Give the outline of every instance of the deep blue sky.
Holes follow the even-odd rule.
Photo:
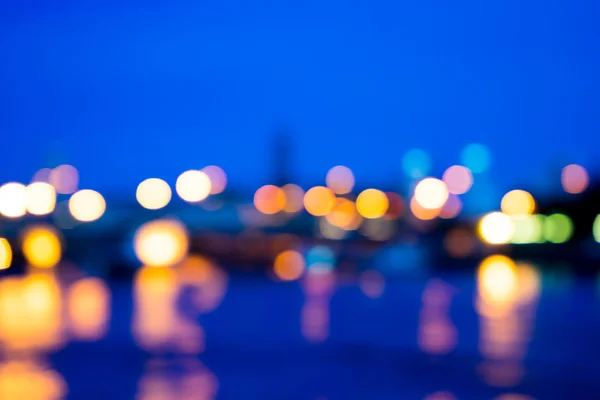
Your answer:
[[[401,172],[402,154],[415,146],[431,152],[437,172],[459,160],[460,150],[471,141],[483,142],[493,150],[493,180],[506,187],[548,179],[550,165],[577,162],[594,169],[600,130],[600,55],[600,3],[590,0],[418,1],[408,2],[387,0],[372,2],[306,0],[301,2],[251,1],[133,1],[56,1],[51,5],[12,0],[0,4],[0,180],[28,181],[37,168],[65,163],[76,165],[82,174],[82,186],[104,190],[129,189],[146,177],[159,176],[173,182],[180,171],[210,164],[223,165],[233,183],[250,188],[269,181],[271,174],[271,132],[280,123],[293,130],[293,167],[300,182],[315,183],[336,163],[351,166],[360,182],[381,182]]]

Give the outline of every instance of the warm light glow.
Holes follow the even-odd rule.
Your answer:
[[[346,194],[352,191],[355,183],[355,179],[353,174],[351,170],[347,167],[339,165],[341,166],[336,166],[330,169],[326,177],[326,181],[327,187],[331,189],[334,193],[339,195]]]
[[[525,215],[532,214],[535,210],[535,201],[532,195],[526,191],[522,190],[512,190],[504,195],[501,202],[501,208],[502,212],[508,215]]]
[[[448,198],[449,194],[447,189],[445,183],[438,179],[434,178],[426,178],[419,182],[415,188],[414,197],[417,202],[424,208],[429,209],[440,209],[445,203]]]
[[[151,178],[145,180],[138,185],[136,195],[137,200],[141,206],[147,209],[154,210],[160,209],[166,206],[170,202],[172,195],[171,189],[167,182],[161,179],[155,178]]]
[[[573,233],[573,222],[569,217],[563,214],[553,214],[545,218],[543,229],[543,235],[546,240],[553,243],[563,243],[569,241]]]
[[[12,182],[0,186],[0,213],[6,217],[11,218],[17,218],[25,215],[27,208],[26,188],[23,184]]]
[[[286,206],[286,196],[284,190],[274,185],[265,185],[257,190],[254,197],[254,203],[256,208],[261,212],[268,215],[275,214],[282,211]]]
[[[27,229],[23,235],[22,248],[23,246],[23,253],[27,261],[31,266],[39,268],[51,268],[58,264],[62,255],[62,246],[57,231],[53,228],[49,226],[36,226]]]
[[[517,269],[515,264],[510,258],[500,255],[492,255],[483,260],[478,270],[477,279],[479,294],[484,302],[494,304],[499,303],[501,304],[513,301],[516,297],[518,288],[517,275]]]
[[[338,198],[335,205],[333,209],[330,213],[325,216],[326,220],[332,225],[345,230],[352,226],[354,222],[358,216],[358,212],[354,203],[350,200],[342,198]]]
[[[515,226],[515,230],[510,243],[519,244],[540,243],[544,241],[543,234],[544,217],[540,215],[517,215],[511,217]]]
[[[56,371],[45,367],[25,358],[16,360],[8,360],[0,364],[0,398],[8,400],[53,400],[64,399],[68,392],[67,385],[63,377]]]
[[[198,170],[189,170],[182,173],[178,178],[176,182],[176,191],[182,200],[192,203],[199,202],[207,198],[211,191],[211,181],[207,174]]]
[[[12,261],[12,249],[9,242],[4,238],[0,238],[0,270],[8,269],[11,265]]]
[[[455,165],[448,168],[444,173],[442,179],[448,189],[449,193],[457,195],[463,194],[469,191],[473,184],[473,176],[470,170],[466,167],[459,165]]]
[[[214,195],[222,193],[225,189],[227,185],[227,178],[226,174],[223,169],[217,166],[212,165],[210,166],[204,167],[201,171],[207,175],[211,182],[211,187],[210,194]]]
[[[68,288],[67,297],[67,303],[71,334],[78,339],[92,341],[96,341],[102,338],[105,334],[107,330],[110,310],[110,293],[108,287],[104,281],[98,278],[85,278],[75,282]]]
[[[449,219],[456,218],[460,213],[462,209],[462,202],[457,195],[449,195],[447,200],[441,209],[440,214],[440,218],[445,219]]]
[[[81,222],[92,222],[97,220],[102,217],[106,209],[106,202],[103,196],[99,193],[93,190],[80,190],[72,195],[68,202],[70,214],[77,220]]]
[[[561,182],[564,190],[568,193],[573,194],[577,194],[581,193],[588,187],[589,183],[589,177],[587,172],[585,168],[579,165],[575,164],[571,164],[563,168],[561,175]]]
[[[514,223],[510,217],[500,212],[493,212],[484,216],[479,222],[478,231],[481,238],[489,244],[504,244],[510,241],[515,231]]]
[[[50,173],[48,180],[50,184],[54,187],[57,193],[62,194],[71,194],[77,191],[79,182],[79,174],[76,168],[70,165],[62,165],[53,169]]]
[[[322,186],[316,186],[307,191],[304,197],[304,205],[307,212],[314,216],[325,216],[332,210],[335,204],[335,195],[330,189]]]
[[[295,184],[287,184],[282,187],[285,194],[286,199],[286,203],[284,211],[290,213],[294,213],[302,211],[304,207],[303,203],[304,195],[305,195],[303,189],[299,186]]]
[[[56,192],[54,187],[48,183],[40,182],[35,182],[27,186],[26,191],[26,204],[27,212],[33,215],[38,215],[38,216],[50,214],[54,211],[56,203]]]
[[[286,281],[290,281],[298,279],[303,273],[305,269],[305,261],[303,256],[298,251],[288,250],[279,254],[276,258],[274,264],[274,272],[279,279]]]
[[[410,206],[411,211],[416,218],[424,221],[428,220],[432,220],[436,218],[440,215],[441,208],[437,209],[427,209],[423,207],[416,201],[415,197],[411,197]]]
[[[596,217],[593,224],[593,235],[596,242],[600,243],[600,214],[596,216]]]
[[[429,155],[424,151],[420,149],[412,149],[405,154],[402,161],[404,171],[407,176],[414,179],[418,179],[423,177],[427,175],[431,168],[431,161]]]
[[[137,257],[142,264],[153,267],[168,266],[175,264],[180,261],[187,255],[188,249],[188,233],[186,228],[181,222],[169,219],[163,219],[148,222],[139,227],[136,232],[134,238],[134,250]]]
[[[387,220],[395,220],[401,217],[404,211],[405,206],[404,203],[404,199],[398,193],[390,192],[385,193],[388,198],[389,206],[383,218]]]
[[[373,219],[382,217],[387,211],[389,206],[389,202],[386,194],[379,190],[375,189],[367,189],[360,193],[356,201],[356,206],[360,215],[368,219]]]
[[[461,155],[462,164],[468,168],[474,173],[481,173],[486,171],[489,167],[491,162],[491,158],[490,153],[487,147],[481,144],[474,143],[467,146],[463,151]]]

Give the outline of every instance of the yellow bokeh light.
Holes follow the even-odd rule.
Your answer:
[[[385,193],[376,189],[367,189],[360,193],[356,201],[356,208],[361,216],[368,219],[374,219],[382,217],[388,209],[389,205],[389,200]]]
[[[106,202],[103,196],[99,193],[93,190],[80,190],[72,195],[68,204],[71,215],[77,220],[81,222],[92,222],[97,220],[102,217],[106,209]]]
[[[535,201],[533,197],[529,192],[522,190],[512,190],[504,195],[501,202],[501,208],[502,212],[508,215],[528,215],[532,214],[535,210]]]
[[[107,285],[102,279],[96,278],[84,278],[72,284],[69,288],[67,294],[67,309],[69,317],[71,334],[81,340],[95,341],[101,339],[107,331],[110,308],[110,293]]]
[[[314,216],[325,216],[332,210],[335,204],[335,195],[331,189],[321,186],[316,186],[307,191],[304,197],[304,205],[307,212]]]
[[[298,279],[304,272],[306,265],[304,258],[299,252],[292,250],[287,250],[279,254],[276,258],[274,264],[274,272],[279,279],[286,281],[290,281]]]
[[[445,203],[448,198],[449,194],[448,190],[444,182],[435,178],[426,178],[419,182],[415,188],[414,197],[417,202],[424,208],[429,209],[440,209]]]
[[[137,257],[141,263],[152,267],[169,266],[178,263],[187,255],[189,243],[187,230],[181,222],[174,220],[165,219],[161,220],[157,220],[146,223],[138,228],[134,237],[134,250]]]
[[[477,275],[478,290],[481,297],[484,302],[493,304],[510,302],[516,298],[518,292],[517,271],[516,265],[510,258],[500,255],[493,255],[484,259],[479,267]]]
[[[0,238],[0,270],[8,269],[11,265],[12,261],[12,249],[9,242],[4,238]]]
[[[51,268],[58,264],[62,255],[62,248],[60,239],[56,230],[49,226],[35,226],[26,230],[23,235],[22,243],[23,253],[27,261],[31,266],[39,268]]]
[[[334,193],[339,195],[346,194],[352,191],[355,183],[355,179],[353,174],[351,170],[347,167],[339,165],[334,167],[329,170],[326,177],[326,181],[327,187],[331,189]]]
[[[469,191],[473,184],[473,176],[471,171],[466,167],[459,165],[455,165],[450,167],[445,171],[441,180],[445,183],[449,193],[457,195],[463,194]]]
[[[27,212],[33,215],[38,215],[38,216],[50,214],[54,211],[56,204],[56,192],[53,186],[44,182],[35,182],[27,186],[26,191],[26,204]]]
[[[226,174],[223,169],[219,167],[214,165],[209,165],[211,166],[204,167],[201,171],[205,173],[209,177],[211,184],[210,194],[214,195],[222,193],[225,189],[227,185],[227,178]]]
[[[141,206],[147,209],[154,210],[163,208],[170,202],[172,195],[171,189],[167,182],[161,179],[155,178],[151,178],[145,180],[138,185],[136,195],[137,200]]]
[[[211,186],[211,181],[207,174],[198,170],[189,170],[182,173],[178,178],[176,182],[176,190],[178,194],[184,201],[192,203],[199,202],[205,199],[211,192],[212,184]]]
[[[282,211],[286,206],[286,195],[283,189],[273,185],[264,185],[255,192],[254,201],[255,208],[261,212],[268,215],[275,214]]]
[[[589,177],[587,172],[585,168],[579,165],[575,164],[571,164],[563,168],[561,175],[561,183],[563,188],[567,193],[574,194],[578,194],[584,191],[588,187],[589,183]]]
[[[325,217],[330,224],[339,228],[346,229],[351,226],[352,226],[358,215],[358,212],[354,203],[350,200],[342,198],[338,198],[334,207],[332,211],[328,214]]]
[[[20,183],[13,182],[5,184],[0,187],[0,214],[9,218],[17,218],[25,215],[27,208],[27,204],[26,187]]]
[[[303,206],[304,193],[303,189],[299,186],[295,184],[287,184],[282,187],[285,194],[286,200],[286,204],[284,210],[285,212],[294,213],[301,211],[303,209],[304,205]]]
[[[486,242],[490,244],[504,244],[510,241],[515,231],[515,225],[511,218],[506,214],[499,212],[493,212],[484,216],[479,222],[478,231],[481,238]]]
[[[79,178],[79,174],[76,168],[70,165],[62,165],[53,169],[50,173],[48,179],[49,183],[54,187],[57,193],[62,194],[69,194],[73,193],[78,190]]]
[[[421,206],[413,196],[410,202],[410,209],[413,214],[417,219],[425,221],[432,220],[438,217],[441,212],[441,208],[435,209],[428,209]]]

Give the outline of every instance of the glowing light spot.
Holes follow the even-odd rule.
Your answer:
[[[563,168],[561,175],[561,181],[563,189],[568,193],[573,194],[577,194],[581,193],[588,187],[589,183],[589,177],[587,172],[585,168],[579,165],[575,164],[571,164]]]
[[[19,183],[10,182],[5,184],[0,187],[0,213],[6,217],[11,218],[17,218],[25,215],[27,208],[26,187]]]
[[[325,217],[330,224],[339,228],[346,229],[351,226],[357,217],[358,212],[354,203],[350,200],[342,198],[338,198],[332,211],[328,214]]]
[[[67,385],[63,377],[57,372],[44,366],[25,358],[22,360],[7,360],[0,364],[0,398],[4,399],[51,400],[63,399],[68,392]]]
[[[326,181],[327,187],[331,189],[334,193],[339,195],[346,194],[352,191],[355,183],[355,179],[353,174],[351,170],[347,167],[339,165],[334,167],[329,170],[326,177]]]
[[[504,195],[501,202],[501,209],[505,214],[510,215],[524,215],[532,214],[535,210],[535,201],[532,195],[526,191],[522,190],[512,190]]]
[[[307,191],[304,197],[304,206],[308,213],[314,216],[325,216],[332,210],[335,204],[335,195],[330,189],[322,186],[316,186]]]
[[[48,178],[48,182],[54,187],[57,193],[62,194],[71,194],[77,191],[79,182],[79,174],[76,168],[70,165],[62,165],[53,169],[50,173]]]
[[[511,243],[516,244],[521,244],[540,243],[544,241],[542,230],[543,230],[544,221],[544,217],[540,215],[517,215],[511,217],[515,226],[515,231],[511,239]]]
[[[500,255],[492,255],[483,260],[479,267],[477,275],[478,290],[480,295],[484,302],[489,303],[505,303],[513,301],[516,297],[518,288],[517,273],[517,269],[515,264],[510,258]]]
[[[191,203],[199,202],[207,198],[211,191],[211,181],[207,174],[198,170],[189,170],[182,173],[178,178],[176,182],[176,191],[182,200]]]
[[[481,144],[474,143],[467,146],[463,151],[461,155],[462,164],[468,168],[474,173],[481,173],[487,170],[491,163],[491,158],[490,153],[487,147]]]
[[[303,201],[304,197],[304,193],[303,189],[299,186],[294,184],[287,184],[282,187],[285,194],[286,200],[286,204],[284,210],[285,212],[292,213],[300,212],[304,208]]]
[[[416,199],[412,196],[410,203],[410,207],[411,211],[416,218],[424,221],[428,220],[432,220],[436,218],[440,215],[441,208],[435,209],[429,209],[422,207]]]
[[[98,278],[84,278],[72,284],[69,288],[67,294],[67,303],[71,334],[81,340],[95,341],[101,339],[107,331],[110,307],[110,295],[109,290],[105,282]]]
[[[303,274],[305,267],[305,261],[303,256],[297,252],[292,250],[288,250],[281,253],[276,257],[274,265],[274,272],[279,279],[286,281],[290,281],[298,279]]]
[[[445,219],[450,219],[455,218],[459,215],[462,209],[462,202],[458,196],[454,195],[450,195],[445,203],[441,209],[439,217]]]
[[[204,167],[201,171],[205,173],[209,178],[211,182],[211,187],[210,194],[214,195],[222,193],[225,189],[227,185],[227,178],[226,174],[223,169],[217,166],[212,165],[210,166]]]
[[[386,212],[388,210],[389,204],[388,198],[385,193],[376,189],[367,189],[360,193],[356,201],[356,206],[359,213],[362,217],[369,219],[374,219],[382,217]]]
[[[58,264],[62,255],[62,246],[58,234],[55,229],[48,226],[36,226],[26,230],[23,235],[22,246],[24,255],[27,261],[31,266],[39,268],[52,268]]]
[[[254,204],[257,209],[264,214],[270,215],[271,214],[275,214],[283,210],[286,205],[286,196],[284,190],[274,185],[265,185],[257,190],[254,197]]]
[[[106,202],[103,196],[99,193],[93,190],[80,190],[72,195],[68,204],[71,215],[77,220],[81,222],[92,222],[97,220],[102,217],[106,209]]]
[[[403,169],[406,175],[411,178],[417,179],[426,176],[429,172],[431,168],[431,161],[429,155],[425,151],[418,149],[412,149],[406,153],[402,161]]]
[[[309,269],[319,269],[323,268],[332,269],[335,260],[335,256],[333,252],[329,247],[325,246],[315,246],[307,252],[306,259],[306,263]]]
[[[362,273],[359,278],[359,286],[362,292],[368,297],[374,299],[381,297],[385,289],[385,280],[382,274],[377,271],[373,270],[369,270]]]
[[[573,223],[569,217],[563,214],[552,214],[554,215],[547,216],[544,222],[543,229],[543,235],[546,240],[552,243],[563,243],[569,241],[573,233]]]
[[[42,182],[49,183],[49,180],[50,174],[52,170],[49,168],[42,168],[34,174],[34,175],[31,182],[33,183],[36,182]]]
[[[33,215],[38,215],[38,216],[50,214],[54,211],[56,204],[56,192],[54,187],[48,183],[40,182],[35,182],[27,186],[26,191],[26,204],[27,212]]]
[[[385,193],[388,198],[389,205],[388,209],[383,217],[384,219],[389,220],[395,220],[401,217],[404,211],[404,199],[399,194],[392,192],[387,192]]]
[[[167,219],[162,219],[149,222],[142,225],[137,230],[134,237],[134,250],[137,257],[142,264],[153,267],[169,266],[177,263],[183,259],[187,254],[188,250],[188,232],[184,225],[179,221]]]
[[[515,231],[514,223],[510,217],[500,212],[493,212],[484,216],[479,222],[478,231],[481,238],[486,242],[490,244],[504,244],[510,241]]]
[[[445,183],[438,179],[432,178],[426,178],[419,182],[415,188],[414,197],[419,204],[424,208],[429,209],[440,209],[444,204],[448,198],[449,194],[447,189]]]
[[[442,179],[448,189],[449,193],[458,195],[463,194],[469,191],[473,184],[473,176],[470,170],[466,167],[459,165],[455,165],[448,168],[444,173]]]
[[[4,238],[0,238],[0,270],[8,269],[11,265],[12,261],[12,249],[9,242]]]
[[[600,215],[597,215],[594,221],[593,226],[593,235],[596,242],[600,243]]]
[[[138,185],[136,193],[136,198],[140,205],[146,209],[155,210],[163,208],[170,202],[172,195],[171,189],[167,182],[161,179],[155,178],[151,178],[145,180]]]
[[[447,233],[444,240],[444,247],[450,256],[457,258],[465,258],[470,256],[473,254],[476,247],[476,242],[471,231],[465,228],[459,228],[455,228]]]

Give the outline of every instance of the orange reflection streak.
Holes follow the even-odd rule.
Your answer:
[[[94,341],[101,339],[107,333],[110,310],[110,290],[104,281],[98,278],[84,278],[74,283],[68,288],[67,295],[67,309],[69,320],[70,332],[76,338],[81,340]]]
[[[427,284],[422,296],[422,307],[420,313],[420,318],[418,334],[418,344],[422,351],[428,354],[437,355],[448,354],[456,348],[458,332],[455,326],[452,322],[449,316],[450,303],[454,294],[454,289],[448,285],[441,281],[434,279]]]
[[[336,279],[334,273],[330,270],[321,269],[313,270],[309,269],[303,280],[303,287],[305,294],[305,302],[301,311],[301,331],[306,340],[313,342],[323,342],[329,335],[330,318],[329,307],[329,302],[336,285]]]
[[[0,364],[0,398],[9,400],[13,399],[17,400],[21,399],[26,400],[56,400],[63,399],[67,392],[67,385],[64,379],[58,372],[28,360],[14,360]]]
[[[194,289],[193,296],[195,311],[199,313],[207,313],[212,311],[220,305],[227,291],[228,278],[225,272],[208,259],[200,255],[189,255],[176,269],[179,280],[182,286]]]

